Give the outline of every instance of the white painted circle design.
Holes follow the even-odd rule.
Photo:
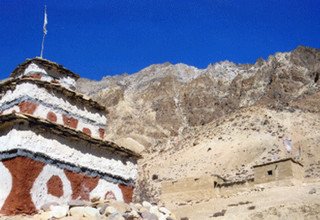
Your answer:
[[[42,205],[54,202],[61,204],[67,204],[67,202],[71,200],[72,190],[72,188],[70,182],[66,176],[63,170],[51,165],[46,165],[41,172],[35,181],[31,190],[31,194],[32,200],[34,204],[37,209],[40,209]],[[48,194],[48,190],[47,183],[50,179],[53,176],[57,176],[61,179],[63,186],[63,194],[61,197],[57,197],[50,194]]]
[[[12,188],[12,176],[9,170],[4,166],[2,162],[0,162],[0,209],[1,209],[5,202],[5,201],[10,193]]]
[[[99,197],[104,198],[107,193],[111,191],[115,196],[116,200],[121,201],[123,201],[123,197],[122,192],[118,185],[113,183],[107,182],[106,180],[100,179],[99,180],[98,185],[91,191],[90,195],[90,199],[91,199],[95,197]]]

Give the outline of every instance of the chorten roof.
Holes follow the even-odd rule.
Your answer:
[[[81,77],[77,74],[76,74],[57,63],[38,57],[34,57],[36,58],[28,59],[17,67],[11,74],[10,77],[14,77],[14,78],[18,77],[24,73],[25,69],[27,69],[30,64],[34,64],[39,65],[49,71],[48,73],[50,76],[50,72],[61,74],[61,76],[67,76],[75,79],[76,80]]]

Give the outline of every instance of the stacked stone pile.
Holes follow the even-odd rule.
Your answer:
[[[40,213],[34,216],[33,219],[66,219],[70,220],[83,219],[92,219],[121,220],[174,220],[177,218],[167,208],[158,206],[145,201],[141,203],[134,203],[126,204],[126,203],[113,200],[102,200],[94,199],[89,202],[79,200],[75,200],[71,201],[68,205],[61,205],[54,203],[47,204],[42,207]]]

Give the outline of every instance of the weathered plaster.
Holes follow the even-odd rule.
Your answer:
[[[31,63],[25,70],[23,74],[21,75],[28,75],[36,73],[40,73],[46,75],[47,75],[47,72],[43,69],[41,68],[37,65],[33,63]]]
[[[65,125],[64,121],[63,120],[63,115],[69,114],[65,112],[67,111],[62,111],[64,112],[63,114],[61,110],[57,109],[53,109],[48,107],[41,104],[37,104],[37,106],[35,110],[32,115],[35,117],[41,118],[43,119],[47,119],[55,123]],[[78,119],[76,115],[66,115],[75,119],[79,121],[78,122],[76,127],[73,128],[76,130],[83,131],[84,127],[90,129],[91,133],[91,137],[97,138],[100,139],[104,139],[104,136],[101,136],[99,130],[105,125],[98,124],[94,124],[90,121],[85,119],[86,118],[79,118]],[[13,106],[2,111],[2,114],[10,114],[13,112],[24,113],[26,113],[21,111],[21,108],[20,108],[16,105]],[[53,121],[48,118],[48,113],[53,113],[56,117],[56,121]],[[21,107],[21,103],[17,104]],[[25,102],[31,102],[29,101],[22,101]],[[29,114],[31,113],[29,112],[25,112]],[[35,102],[34,100],[31,101]]]
[[[61,84],[63,86],[69,89],[75,87],[76,82],[74,81],[76,80],[68,76],[66,77],[61,77],[57,79],[56,79],[49,75],[49,73],[44,69],[38,66],[37,64],[31,63],[25,70],[22,76],[28,76],[34,74],[40,74],[41,76],[41,80],[50,82],[54,80],[55,80]]]
[[[19,148],[28,150],[33,152],[37,152],[45,154],[55,159],[68,162],[76,165],[85,167],[115,176],[118,176],[126,180],[135,180],[137,173],[137,165],[123,156],[117,155],[117,152],[109,152],[105,149],[101,149],[91,145],[85,141],[71,140],[50,134],[49,133],[44,136],[38,134],[31,130],[19,130],[15,128],[12,128],[8,131],[4,131],[6,135],[0,136],[0,151],[6,151]]]
[[[65,99],[61,97],[59,97],[54,94],[50,93],[44,88],[40,88],[36,85],[28,82],[21,84],[17,85],[14,91],[8,90],[3,96],[0,101],[0,106],[2,111],[9,108],[14,106],[22,101],[29,100],[34,100],[47,107],[51,109],[56,109],[56,111],[67,112],[72,115],[76,115],[77,117],[85,119],[86,118],[92,122],[92,123],[96,123],[100,125],[105,125],[107,121],[104,113],[93,112],[89,111],[86,107],[82,106],[78,106],[73,104],[69,102]]]

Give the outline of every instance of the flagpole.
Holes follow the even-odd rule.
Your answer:
[[[44,44],[45,38],[45,34],[43,34],[42,43],[41,49],[40,58],[43,58]]]
[[[43,35],[41,49],[40,58],[43,58],[44,47],[45,37],[47,33],[47,31],[46,26],[48,22],[47,23],[47,18],[46,5],[45,7],[44,14],[44,18],[43,31]]]

